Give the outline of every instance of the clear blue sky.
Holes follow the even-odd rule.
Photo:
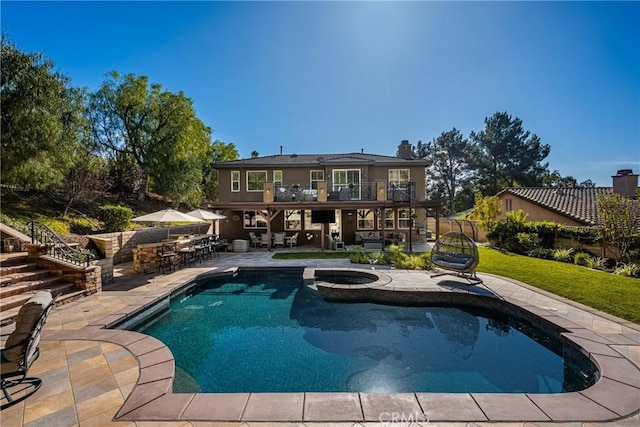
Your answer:
[[[285,153],[368,152],[393,156],[401,139],[428,141],[455,126],[465,134],[483,129],[485,117],[502,110],[522,119],[525,127],[551,146],[550,169],[583,180],[589,178],[601,186],[609,186],[617,169],[630,168],[640,173],[640,2],[552,2],[142,2],[1,2],[1,25],[21,51],[45,53],[77,85],[96,90],[109,70],[146,76],[170,91],[182,91],[193,100],[199,117],[214,130],[213,139],[235,143],[244,158],[256,149],[261,155],[277,154],[282,144]]]

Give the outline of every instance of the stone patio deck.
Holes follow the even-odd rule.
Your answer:
[[[241,426],[284,426],[423,425],[430,424],[458,426],[491,424],[510,426],[553,425],[580,426],[607,425],[640,426],[640,326],[514,281],[487,275],[480,275],[485,284],[473,287],[455,283],[451,275],[431,279],[428,272],[383,269],[382,273],[391,279],[379,289],[393,290],[464,292],[491,294],[517,305],[568,330],[566,336],[584,349],[600,368],[602,377],[594,386],[581,392],[558,394],[452,394],[430,393],[377,394],[355,393],[299,393],[173,394],[171,390],[174,368],[172,353],[158,340],[136,332],[104,329],[106,325],[157,301],[196,277],[241,266],[302,266],[320,268],[353,268],[347,260],[315,260],[287,261],[273,260],[269,251],[253,251],[246,253],[222,253],[219,258],[165,275],[134,275],[131,265],[116,266],[116,279],[100,293],[55,309],[46,324],[40,356],[28,373],[43,379],[43,388],[28,399],[0,412],[1,426]]]

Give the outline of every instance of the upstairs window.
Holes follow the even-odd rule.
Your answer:
[[[361,189],[360,182],[360,169],[333,169],[333,191],[343,191],[348,189],[351,199],[360,199],[360,193]]]
[[[231,171],[231,191],[234,192],[239,192],[240,190],[240,171]]]
[[[317,183],[320,181],[324,181],[325,179],[324,174],[324,170],[311,170],[310,173],[310,185],[311,189],[317,190]]]
[[[273,173],[273,184],[274,188],[277,188],[282,186],[283,176],[282,170],[274,170]]]
[[[410,169],[389,169],[388,174],[388,180],[390,185],[392,183],[400,185],[405,185],[409,183],[410,177]]]
[[[267,171],[247,171],[246,176],[247,184],[247,192],[260,192],[264,190],[264,184],[267,179]]]

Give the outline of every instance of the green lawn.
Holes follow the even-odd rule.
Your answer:
[[[494,274],[518,280],[525,283],[633,322],[640,325],[640,280],[634,278],[619,276],[570,264],[501,252],[497,250],[481,247],[478,271]]]
[[[618,276],[608,273],[570,264],[501,252],[497,250],[481,247],[478,271],[490,273],[517,280],[633,322],[640,325],[640,279]],[[349,252],[333,252],[314,252],[278,253],[274,254],[273,259],[340,259],[349,257]]]

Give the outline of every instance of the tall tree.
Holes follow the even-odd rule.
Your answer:
[[[91,197],[95,192],[100,191],[106,188],[108,184],[107,175],[107,166],[104,158],[94,155],[88,151],[77,155],[75,164],[68,171],[63,182],[60,187],[60,191],[65,199],[65,207],[62,216],[66,216],[72,205],[77,201]]]
[[[234,143],[225,143],[217,140],[211,145],[209,158],[212,162],[206,165],[204,173],[204,179],[203,186],[205,198],[212,201],[218,200],[218,193],[219,189],[218,185],[218,172],[215,168],[216,163],[234,160],[238,159],[239,155],[238,151]]]
[[[629,260],[629,251],[634,243],[640,236],[640,202],[631,198],[618,194],[603,194],[598,197],[598,213],[600,225],[600,231],[601,235],[609,245],[613,246],[613,253],[615,260]]]
[[[550,153],[550,145],[542,144],[539,137],[523,129],[521,120],[517,117],[513,118],[507,112],[497,112],[491,117],[485,118],[485,129],[478,132],[471,132],[470,137],[474,148],[473,155],[470,159],[470,165],[476,172],[475,179],[480,190],[486,195],[494,195],[506,187],[523,186],[541,186],[543,177],[548,171],[548,163],[541,163]]]
[[[455,127],[451,130],[443,133],[438,137],[426,144],[419,142],[417,146],[417,157],[429,159],[431,164],[427,168],[428,189],[435,195],[443,194],[448,202],[448,209],[450,214],[455,213],[455,202],[456,194],[469,174],[468,161],[471,145]]]
[[[98,145],[111,152],[130,155],[145,174],[145,183],[152,182],[160,193],[176,205],[183,201],[196,202],[202,195],[201,187],[203,166],[208,162],[207,155],[209,151],[211,130],[202,123],[197,117],[191,100],[182,93],[173,93],[163,90],[160,84],[149,84],[147,76],[123,75],[113,71],[100,89],[89,96],[89,110],[94,139]],[[139,195],[140,200],[144,199],[147,185],[143,185]]]
[[[4,183],[14,184],[35,189],[43,189],[60,184],[74,161],[74,154],[80,144],[85,126],[83,101],[84,91],[71,87],[69,78],[58,72],[54,72],[54,63],[39,53],[23,53],[9,39],[5,32],[0,39],[1,50],[0,65],[0,101],[1,159],[2,163],[1,176]]]

